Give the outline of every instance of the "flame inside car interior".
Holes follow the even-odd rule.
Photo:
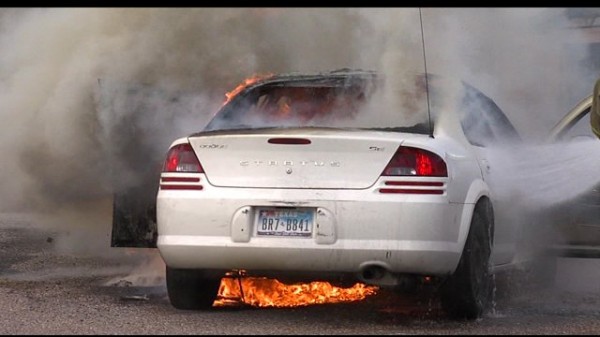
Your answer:
[[[234,97],[247,87],[257,82],[257,81],[271,77],[274,75],[270,73],[262,75],[263,74],[257,74],[248,78],[247,78],[234,89],[230,91],[225,94],[226,98],[226,99],[223,104],[224,105],[228,103]]]
[[[224,113],[225,118],[236,119],[243,115],[243,120],[254,119],[254,126],[263,125],[278,126],[296,121],[312,126],[330,125],[332,121],[353,120],[364,106],[372,92],[375,83],[346,83],[341,90],[327,83],[314,84],[307,87],[306,85],[296,86],[291,82],[280,83],[276,80],[266,86],[268,94],[259,89],[255,103],[250,106],[237,106],[235,110]],[[254,75],[244,80],[234,89],[225,94],[226,98],[223,106],[230,102],[248,87],[262,80],[267,80],[273,77],[273,73],[265,75]]]

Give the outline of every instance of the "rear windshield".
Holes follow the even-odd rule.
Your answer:
[[[436,118],[450,112],[456,114],[465,136],[472,145],[483,147],[501,143],[510,143],[521,140],[517,132],[502,110],[487,96],[475,88],[461,81],[444,79],[438,76],[429,75],[427,83],[423,74],[410,76],[396,76],[385,81],[362,77],[330,78],[317,77],[294,81],[288,80],[263,84],[249,88],[236,96],[217,113],[204,131],[267,128],[300,127],[356,128],[363,129],[424,134],[434,133]]]
[[[412,96],[410,90],[399,90],[392,94],[396,96],[394,104],[388,104],[389,97],[383,89],[383,84],[371,78],[339,78],[325,79],[321,78],[310,80],[286,81],[263,84],[242,92],[223,107],[206,127],[205,131],[273,127],[322,127],[384,129],[398,127],[407,127],[427,123],[427,114],[421,111],[426,108],[424,97]],[[421,127],[414,132],[427,133]],[[399,100],[403,100],[402,104],[397,104]]]

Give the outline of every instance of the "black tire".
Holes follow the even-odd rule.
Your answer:
[[[166,268],[166,281],[168,294],[170,302],[175,308],[185,310],[205,310],[211,308],[218,294],[221,278],[213,273],[208,273],[204,270],[186,269],[178,269],[167,267]]]
[[[486,200],[481,200],[476,206],[472,218],[469,233],[457,268],[441,287],[441,301],[442,307],[449,317],[456,319],[466,319],[471,320],[479,318],[490,308],[493,286],[490,262],[493,227],[493,214],[491,204]]]

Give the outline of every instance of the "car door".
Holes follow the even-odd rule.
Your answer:
[[[503,145],[516,146],[521,140],[516,130],[502,111],[489,97],[469,85],[464,84],[465,93],[462,102],[462,114],[460,122],[467,140],[473,145],[473,149],[478,159],[484,181],[489,185],[495,173],[490,163],[490,157],[494,146]],[[518,238],[519,223],[523,220],[520,213],[515,211],[515,207],[506,201],[496,197],[492,188],[491,196],[494,212],[494,245],[492,253],[492,260],[494,265],[498,265],[510,263],[515,255]]]
[[[99,132],[99,142],[105,153],[105,157],[110,163],[112,180],[113,208],[111,239],[111,247],[156,247],[157,234],[156,217],[156,200],[159,184],[160,174],[165,155],[172,140],[184,135],[201,130],[205,125],[214,106],[203,106],[204,98],[193,92],[186,92],[133,83],[124,83],[107,79],[99,80],[95,92],[96,113],[100,125]]]
[[[575,198],[559,204],[551,210],[549,218],[553,219],[553,224],[556,230],[554,248],[559,255],[574,257],[600,257],[600,185],[592,181],[588,191]],[[600,80],[598,80],[594,89],[594,93],[581,101],[568,113],[561,119],[551,131],[548,142],[573,142],[590,140],[600,138],[600,133],[593,130],[600,130],[600,108],[599,104],[600,92]],[[597,145],[600,146],[600,140]]]

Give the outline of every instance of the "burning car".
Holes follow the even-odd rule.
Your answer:
[[[407,290],[425,284],[438,286],[442,306],[451,317],[473,319],[481,316],[490,305],[492,289],[491,273],[514,264],[517,223],[500,211],[507,206],[496,200],[487,182],[490,168],[486,158],[488,148],[498,144],[519,144],[520,137],[501,109],[487,96],[469,84],[427,74],[407,74],[400,79],[386,77],[374,71],[344,70],[314,74],[280,74],[247,81],[232,94],[203,130],[175,140],[170,147],[158,178],[155,219],[146,207],[139,217],[128,215],[124,198],[116,198],[113,246],[142,246],[155,242],[166,265],[166,279],[169,298],[173,306],[180,309],[206,309],[212,307],[222,278],[231,271],[243,271],[245,275],[270,276],[288,283],[318,280],[348,285],[355,282]],[[118,241],[124,227],[130,229],[129,241]],[[155,227],[158,235],[147,235]]]

